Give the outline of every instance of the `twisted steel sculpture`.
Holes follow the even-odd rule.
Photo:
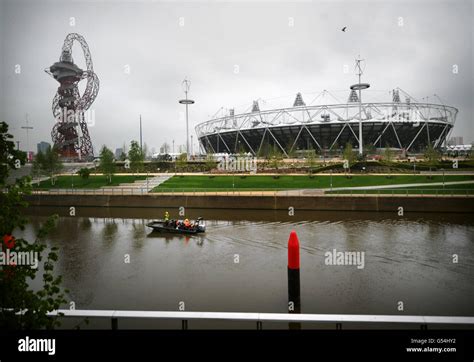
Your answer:
[[[80,35],[76,33],[69,33],[66,38],[63,45],[59,62],[54,63],[50,68],[45,70],[49,74],[60,83],[59,87],[52,103],[52,111],[56,121],[51,134],[54,145],[63,158],[71,159],[82,159],[89,160],[93,158],[93,149],[84,112],[88,110],[97,96],[99,88],[99,80],[93,69],[93,65],[89,48],[84,38]],[[81,45],[85,59],[86,66],[87,70],[80,69],[74,62],[72,56],[72,47],[75,41]],[[78,86],[79,82],[85,79],[87,80],[85,91],[81,96]]]

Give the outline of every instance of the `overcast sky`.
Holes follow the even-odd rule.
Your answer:
[[[236,108],[236,112],[248,109],[254,99],[270,100],[261,104],[262,109],[270,107],[275,98],[291,106],[296,93],[300,91],[308,104],[318,92],[326,89],[340,95],[343,101],[347,99],[349,85],[355,83],[354,60],[358,54],[367,61],[363,81],[371,83],[371,92],[381,100],[390,100],[389,90],[400,87],[419,100],[428,96],[431,102],[438,102],[435,93],[446,103],[460,109],[452,136],[463,136],[465,144],[474,141],[473,40],[473,1],[342,1],[226,2],[204,1],[195,2],[107,1],[46,1],[0,0],[0,118],[10,123],[10,130],[21,143],[19,148],[26,149],[26,131],[21,129],[27,112],[34,130],[30,133],[29,148],[36,151],[36,142],[51,141],[50,132],[54,124],[50,105],[59,84],[43,71],[58,60],[64,39],[68,33],[76,32],[84,36],[89,45],[96,73],[100,80],[99,94],[91,108],[95,113],[95,124],[89,128],[96,154],[102,143],[114,149],[139,137],[139,114],[143,117],[144,140],[150,150],[166,143],[185,144],[184,108],[177,101],[183,97],[181,82],[187,76],[191,81],[190,95],[197,103],[190,108],[190,129],[194,135],[194,149],[198,150],[193,126],[208,119],[221,109]],[[79,66],[85,67],[80,47],[73,47],[73,58]],[[21,73],[15,73],[15,65],[21,65]],[[349,66],[349,74],[343,73],[345,63]],[[453,74],[453,64],[458,66],[458,74]]]

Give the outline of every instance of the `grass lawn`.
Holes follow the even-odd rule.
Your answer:
[[[160,185],[154,188],[152,192],[181,191],[190,191],[194,190],[198,191],[233,190],[258,190],[291,189],[330,188],[331,177],[328,175],[321,176],[316,174],[312,179],[308,175],[296,176],[281,176],[276,179],[271,176],[246,176],[244,178],[238,176],[217,176],[213,177],[205,176],[174,176]],[[430,179],[425,175],[413,175],[393,176],[389,179],[384,176],[372,176],[368,175],[354,176],[349,179],[344,176],[338,175],[332,175],[332,181],[333,187],[350,187],[383,185],[417,183],[443,182],[443,175],[435,176]],[[474,176],[452,175],[445,175],[444,182],[455,181],[470,181],[474,180]]]
[[[50,180],[41,181],[40,184],[34,184],[34,189],[71,189],[73,183],[74,188],[79,188],[96,189],[105,186],[117,186],[122,183],[132,183],[138,180],[145,180],[146,176],[121,175],[112,177],[112,182],[108,184],[108,178],[105,176],[91,176],[87,179],[82,179],[78,174],[73,176],[60,176],[56,178],[55,185],[52,185]]]
[[[474,184],[460,184],[458,185],[445,185],[444,190],[442,186],[431,186],[431,185],[419,187],[408,187],[390,190],[352,190],[352,194],[357,194],[408,194],[418,194],[447,194],[474,195]],[[339,191],[327,191],[326,194],[350,194],[351,190],[341,190]]]

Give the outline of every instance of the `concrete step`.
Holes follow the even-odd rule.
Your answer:
[[[147,192],[172,177],[172,175],[161,175],[159,176],[152,177],[147,180],[138,180],[133,183],[124,183],[117,186],[107,186],[101,187],[101,189],[108,190],[118,190],[116,191],[122,190],[134,193],[140,193]]]

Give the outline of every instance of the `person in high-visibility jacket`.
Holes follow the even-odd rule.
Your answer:
[[[164,215],[164,219],[165,221],[169,221],[169,214],[167,210]]]

